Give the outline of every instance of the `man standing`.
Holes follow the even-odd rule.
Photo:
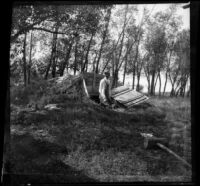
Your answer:
[[[99,93],[100,103],[106,106],[110,106],[112,104],[111,97],[111,88],[110,81],[109,77],[110,79],[110,73],[108,72],[103,73],[105,74],[105,76],[100,82],[99,89]]]

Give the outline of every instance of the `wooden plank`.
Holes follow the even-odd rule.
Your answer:
[[[136,105],[143,102],[148,99],[150,98],[146,97],[142,97],[141,99],[133,101],[133,102],[130,103],[132,104],[128,104],[124,105],[127,106],[129,108],[134,105]]]
[[[125,91],[128,90],[132,90],[130,89],[129,88],[124,86],[121,86],[113,89],[112,90],[112,95],[115,96],[115,95]]]
[[[124,104],[127,104],[134,101],[143,97],[145,95],[138,95],[140,96],[132,97],[131,98],[124,101],[122,101],[117,98],[114,98]]]
[[[114,95],[111,96],[114,97],[114,98],[118,96],[122,95],[131,91],[133,90],[129,89],[118,93]]]
[[[130,91],[129,91],[121,95],[116,97],[115,99],[121,102],[122,103],[126,103],[131,101],[135,99],[136,98],[138,98],[144,95],[140,93],[133,90],[132,90]]]

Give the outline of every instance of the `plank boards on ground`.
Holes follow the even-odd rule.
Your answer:
[[[148,98],[148,97],[139,92],[136,91],[129,88],[125,86],[122,86],[112,89],[112,97],[117,101],[123,104],[127,107],[128,107],[128,108],[132,106],[143,102],[147,100]]]

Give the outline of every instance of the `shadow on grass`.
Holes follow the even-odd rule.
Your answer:
[[[62,108],[61,111],[56,111],[52,110],[47,112],[39,118],[36,113],[33,118],[30,118],[29,123],[35,121],[35,124],[39,127],[46,127],[49,129],[51,123],[54,124],[50,133],[54,134],[57,142],[69,150],[69,153],[72,157],[69,161],[73,160],[78,165],[76,166],[84,164],[83,169],[85,172],[85,167],[90,166],[84,163],[84,153],[90,156],[93,150],[99,152],[94,155],[94,160],[96,156],[102,158],[103,163],[105,160],[105,152],[113,149],[114,153],[108,156],[110,157],[108,165],[112,165],[112,161],[116,155],[115,153],[121,153],[117,159],[120,165],[124,166],[124,162],[120,162],[120,158],[124,158],[127,159],[127,165],[137,162],[137,159],[133,158],[131,163],[128,161],[130,156],[126,156],[126,152],[133,153],[142,160],[146,166],[145,169],[147,175],[154,175],[156,176],[161,174],[174,175],[185,175],[184,167],[167,153],[160,150],[155,151],[151,150],[148,151],[143,148],[143,139],[139,133],[142,132],[152,133],[158,137],[166,137],[168,125],[165,119],[165,114],[159,108],[133,109],[133,113],[120,113],[107,109],[102,108],[94,104],[79,103],[67,100],[67,102],[57,105]],[[55,154],[61,154],[66,155],[68,152],[63,152],[62,148],[57,145],[44,141],[36,140],[30,136],[22,135],[24,136],[14,136],[13,140],[12,140],[15,153],[13,162],[16,173],[22,172],[26,174],[23,179],[27,181],[27,175],[29,180],[42,180],[41,182],[46,182],[45,180],[56,183],[73,182],[89,182],[94,181],[86,176],[81,172],[74,170],[69,164],[65,164],[56,158]],[[82,148],[83,152],[77,152],[77,158],[82,161],[77,161],[73,153],[78,147]],[[93,165],[91,165],[91,169],[93,172],[93,168],[98,165],[95,160]],[[123,133],[123,129],[128,129],[129,134]],[[18,175],[14,175],[12,179],[20,179]],[[44,126],[40,125],[41,121],[47,124]],[[43,173],[52,174],[55,176],[47,175],[45,176]],[[116,130],[116,127],[120,128],[121,126],[122,129]],[[102,169],[107,168],[107,167],[103,165]],[[33,173],[32,176],[30,172],[35,173],[35,177]],[[63,177],[62,174],[69,175]],[[92,163],[88,159],[89,164]],[[54,131],[55,128],[59,130]]]
[[[63,154],[67,154],[67,151],[64,151],[64,149],[53,143],[48,142],[35,139],[29,134],[24,134],[22,135],[12,135],[11,140],[10,162],[5,165],[5,169],[6,174],[4,176],[4,182],[10,183],[12,185],[16,185],[28,183],[63,183],[92,182],[96,182],[95,180],[90,178],[80,171],[76,170],[70,166],[63,163],[59,158],[59,153]]]

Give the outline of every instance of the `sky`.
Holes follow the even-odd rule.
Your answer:
[[[167,3],[169,4],[136,4],[138,9],[138,14],[133,15],[136,19],[136,25],[139,25],[141,21],[144,7],[148,9],[150,13],[150,17],[154,15],[156,12],[160,11],[164,11],[170,7],[171,3]],[[179,30],[185,29],[189,29],[190,27],[190,10],[189,8],[185,9],[183,9],[183,5],[185,5],[185,3],[177,3],[176,2],[177,6],[176,16],[181,16],[182,20],[182,24]],[[113,39],[117,40],[119,35],[120,32],[121,34],[122,25],[120,24],[116,29],[111,23],[109,29]],[[112,20],[117,23],[117,26],[121,21],[118,20],[117,16],[115,16],[116,12],[123,6],[124,8],[125,4],[119,4],[121,5],[116,5],[114,9],[112,11]],[[132,5],[134,4],[129,4]]]
[[[152,10],[151,14],[152,15],[159,11],[165,11],[171,4],[169,3],[167,4],[135,4],[137,5],[139,10],[139,14],[142,14],[143,10],[144,5],[148,10]],[[190,28],[190,10],[189,8],[185,9],[182,8],[183,5],[185,5],[185,3],[175,3],[179,6],[178,7],[176,14],[181,16],[182,18],[183,23],[183,27],[181,28]],[[120,7],[122,5],[116,5]]]
[[[182,28],[190,28],[190,10],[189,8],[185,9],[182,8],[183,5],[185,5],[185,3],[177,3],[178,6],[177,15],[180,15],[182,18],[183,24]],[[155,12],[163,10],[163,11],[168,8],[170,4],[149,4],[144,6],[148,7],[147,8],[151,10],[154,6],[154,10],[153,8],[152,14],[156,13]],[[143,6],[145,5],[140,5]]]

